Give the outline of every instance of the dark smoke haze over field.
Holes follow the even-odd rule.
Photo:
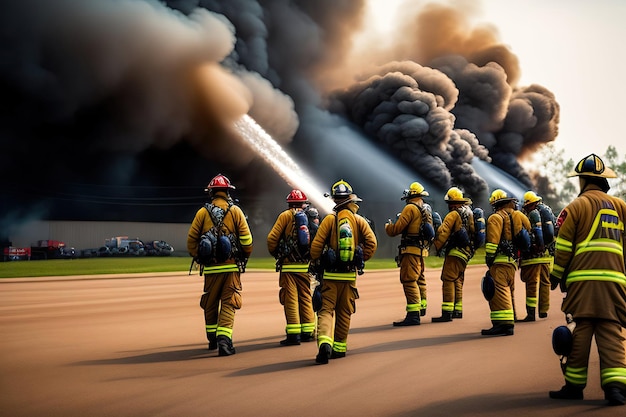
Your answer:
[[[496,28],[471,24],[471,11],[452,7],[450,3],[409,2],[394,32],[384,39],[368,39],[367,47],[356,51],[352,45],[364,26],[365,1],[348,0],[295,1],[279,0],[248,1],[172,0],[164,3],[142,0],[24,0],[0,5],[0,141],[2,148],[0,163],[4,178],[17,178],[4,189],[0,214],[1,228],[26,216],[95,220],[190,221],[198,205],[203,201],[202,188],[218,171],[227,174],[238,188],[237,195],[254,217],[256,206],[274,205],[268,217],[273,219],[290,187],[247,148],[232,129],[232,122],[247,112],[323,185],[344,176],[367,201],[389,198],[377,189],[391,191],[396,207],[405,182],[393,184],[381,180],[374,166],[350,166],[351,154],[327,155],[320,151],[325,130],[354,132],[361,142],[370,142],[441,192],[455,184],[475,198],[489,194],[488,183],[473,170],[476,157],[507,171],[529,187],[533,182],[517,161],[555,139],[558,132],[559,107],[548,86],[517,86],[523,63],[499,40]]]

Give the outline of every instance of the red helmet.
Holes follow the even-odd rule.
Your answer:
[[[286,198],[287,203],[306,203],[308,200],[306,195],[301,191],[297,189],[293,189]]]
[[[226,188],[235,189],[235,187],[231,185],[230,180],[222,174],[219,174],[213,178],[209,183],[205,189],[205,193],[211,190],[212,189],[217,189],[221,188],[224,189]]]

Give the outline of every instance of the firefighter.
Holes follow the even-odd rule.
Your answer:
[[[196,259],[198,255],[198,246],[201,235],[209,231],[214,224],[209,211],[209,207],[220,207],[224,212],[222,227],[224,231],[233,237],[234,243],[237,247],[237,257],[230,256],[225,261],[205,266],[203,270],[204,276],[204,292],[200,300],[200,305],[204,312],[207,338],[209,342],[208,349],[213,350],[218,349],[218,356],[226,356],[236,354],[232,339],[235,311],[242,307],[242,287],[240,275],[252,252],[253,244],[253,238],[245,215],[239,206],[235,205],[230,196],[230,191],[235,189],[228,178],[221,174],[217,174],[209,183],[205,189],[211,200],[211,205],[204,206],[198,210],[188,231],[187,248],[191,256]]]
[[[393,326],[406,326],[421,325],[420,317],[426,309],[426,289],[423,282],[421,290],[417,283],[420,279],[424,282],[424,257],[428,257],[428,249],[434,237],[434,231],[432,227],[432,216],[424,207],[423,197],[430,195],[419,182],[413,182],[407,191],[405,189],[402,199],[407,203],[393,224],[390,219],[385,225],[385,230],[388,236],[392,237],[401,234],[402,238],[399,246],[398,263],[400,267],[400,279],[406,300],[406,317],[401,321],[393,322]],[[433,234],[425,232],[425,230],[430,230]]]
[[[565,385],[558,391],[549,391],[549,398],[574,400],[583,399],[583,392],[587,382],[589,357],[592,339],[595,339],[599,357],[601,385],[609,405],[623,405],[626,401],[626,358],[622,328],[626,325],[626,282],[624,225],[626,218],[626,203],[620,199],[607,194],[610,187],[606,178],[616,178],[615,172],[606,166],[598,155],[592,154],[582,159],[567,176],[579,176],[580,194],[560,212],[557,222],[558,231],[553,269],[551,279],[553,289],[560,285],[562,291],[566,293],[561,308],[566,315],[571,315],[575,324],[571,350],[563,367]]]
[[[551,242],[546,241],[549,236],[543,233],[543,226],[542,217],[539,211],[538,206],[542,199],[537,194],[532,191],[527,191],[524,195],[524,199],[522,211],[528,218],[531,225],[531,249],[528,253],[523,253],[520,262],[520,273],[521,281],[525,283],[526,296],[525,301],[527,314],[525,318],[519,321],[526,322],[534,322],[536,319],[536,312],[538,308],[539,318],[547,318],[550,302],[550,276],[552,261],[552,257],[548,250],[548,246]]]
[[[442,288],[442,317],[434,317],[431,322],[448,322],[455,318],[462,318],[463,305],[462,301],[463,297],[464,274],[468,263],[474,253],[472,237],[474,236],[474,223],[473,212],[469,206],[471,200],[464,197],[462,191],[456,187],[451,187],[443,198],[448,206],[449,211],[437,231],[434,246],[438,253],[443,252],[445,256],[441,274]]]
[[[308,206],[307,196],[300,190],[294,189],[286,197],[288,208],[280,213],[267,237],[267,245],[269,253],[277,259],[277,271],[280,271],[279,280],[279,299],[284,308],[284,312],[286,320],[286,338],[279,343],[284,346],[298,345],[302,342],[314,341],[315,319],[312,303],[311,284],[312,276],[309,272],[310,250],[310,238],[308,218],[304,210]]]
[[[529,233],[530,229],[530,223],[527,217],[516,208],[517,199],[510,197],[503,189],[495,189],[491,195],[489,201],[494,211],[489,217],[487,221],[485,250],[486,256],[486,263],[495,285],[495,293],[489,302],[492,327],[481,331],[481,335],[513,335],[515,314],[513,304],[514,280],[519,258],[519,250],[513,243],[514,237],[524,229]]]
[[[335,203],[332,213],[326,216],[320,224],[311,246],[311,262],[322,260],[325,268],[321,286],[322,304],[318,314],[318,353],[314,361],[319,364],[327,364],[330,359],[346,357],[347,341],[351,317],[356,310],[356,301],[359,297],[356,284],[357,268],[362,268],[362,264],[373,256],[377,248],[377,239],[368,221],[358,213],[360,199],[354,194],[351,185],[341,179],[332,186],[330,195]],[[353,251],[353,261],[339,261],[339,259],[348,259],[349,248],[339,241],[340,237],[351,240],[350,245]]]

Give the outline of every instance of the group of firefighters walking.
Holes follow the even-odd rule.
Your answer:
[[[550,399],[582,399],[587,380],[587,371],[591,340],[595,337],[600,357],[601,382],[608,405],[623,405],[626,401],[626,359],[622,329],[626,324],[626,269],[624,261],[626,202],[607,194],[609,187],[606,179],[617,176],[594,153],[580,160],[571,176],[579,177],[581,194],[556,217],[535,191],[526,192],[519,210],[517,199],[501,189],[493,190],[488,201],[494,212],[485,220],[459,187],[451,187],[444,196],[448,211],[442,220],[424,200],[429,194],[419,182],[412,183],[401,198],[406,204],[395,220],[385,223],[385,232],[389,237],[401,236],[397,261],[406,304],[406,316],[392,326],[418,326],[426,312],[427,300],[424,258],[432,251],[445,258],[441,271],[442,293],[441,316],[431,318],[433,323],[451,322],[463,318],[463,286],[466,267],[480,245],[484,243],[485,261],[488,271],[482,281],[483,294],[489,303],[491,327],[480,332],[485,336],[513,336],[516,322],[532,322],[548,316],[551,289],[558,287],[566,294],[561,310],[576,324],[573,332],[553,334],[553,345],[567,346],[561,354],[565,385],[561,390],[549,392]],[[320,219],[302,191],[295,189],[286,197],[288,208],[279,214],[267,237],[268,252],[277,259],[279,275],[279,299],[284,308],[286,338],[279,343],[285,346],[317,341],[316,364],[326,364],[332,359],[345,357],[351,318],[358,298],[357,277],[376,251],[378,243],[369,220],[358,213],[360,199],[345,180],[332,184],[330,196],[334,203],[333,212]],[[252,251],[252,236],[245,215],[231,200],[228,190],[235,189],[221,173],[206,186],[212,202],[197,212],[188,234],[188,252],[197,260],[202,235],[215,229],[217,221],[210,214],[213,206],[220,206],[226,213],[217,225],[237,248],[238,259],[227,259],[204,267],[205,282],[200,304],[204,312],[209,350],[217,349],[220,357],[235,354],[232,338],[235,311],[241,307],[241,271]],[[525,318],[518,318],[515,310],[514,285],[517,268],[525,289]]]

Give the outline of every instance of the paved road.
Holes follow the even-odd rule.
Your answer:
[[[247,272],[244,276],[244,305],[236,317],[234,337],[237,355],[222,358],[206,350],[202,312],[198,305],[202,282],[200,277],[181,274],[113,276],[102,278],[0,280],[0,415],[10,417],[29,416],[130,416],[208,416],[218,414],[224,417],[305,416],[534,416],[612,416],[626,412],[623,408],[604,407],[595,348],[590,363],[589,385],[582,403],[548,400],[547,391],[563,385],[558,360],[551,347],[551,330],[562,323],[559,292],[553,292],[552,309],[548,318],[534,323],[518,323],[513,337],[480,337],[480,329],[490,327],[488,306],[478,289],[483,267],[469,267],[466,280],[463,319],[448,323],[431,323],[431,318],[440,314],[441,291],[438,270],[428,270],[429,310],[420,327],[393,328],[391,322],[404,317],[404,301],[396,270],[367,272],[359,278],[360,299],[352,323],[347,357],[322,366],[313,363],[317,350],[314,343],[281,348],[285,322],[279,300],[276,272]],[[524,288],[517,278],[517,310],[523,312]]]

